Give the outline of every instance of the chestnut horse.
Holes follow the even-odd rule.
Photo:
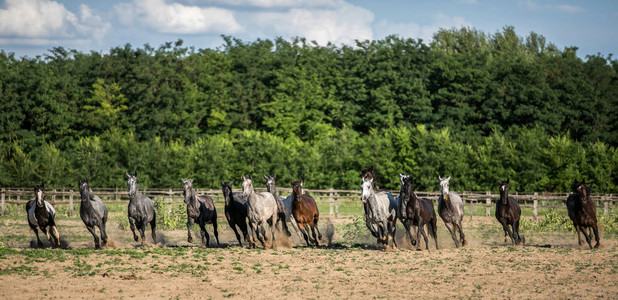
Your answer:
[[[592,248],[591,239],[592,241],[592,232],[587,233],[587,229],[591,229],[594,233],[596,242],[594,248],[598,248],[600,245],[600,239],[598,231],[595,203],[589,197],[590,192],[588,187],[585,184],[585,180],[579,183],[576,179],[572,185],[572,193],[568,198],[566,203],[569,217],[572,221],[578,235],[578,243],[581,247],[583,244],[581,238],[580,231],[583,233],[591,250]]]
[[[299,229],[303,234],[305,240],[308,246],[310,245],[310,239],[316,246],[320,246],[320,240],[322,237],[318,227],[319,213],[317,205],[312,196],[303,193],[303,180],[296,182],[291,180],[292,188],[292,214],[297,223]],[[308,229],[307,225],[311,227],[312,235],[312,239],[308,234]],[[317,230],[317,236],[315,235]]]

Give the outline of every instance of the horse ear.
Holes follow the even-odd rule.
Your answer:
[[[273,174],[273,179],[277,178],[276,177],[276,174]]]
[[[510,183],[510,179],[507,179],[506,182],[508,185]]]
[[[132,176],[127,172],[125,172],[125,175],[128,177]]]
[[[225,182],[223,181],[221,181],[221,185],[224,186],[225,184]]]
[[[445,179],[448,181],[452,178],[450,176]]]
[[[361,166],[361,172],[364,172],[365,171],[364,167]]]
[[[443,181],[443,179],[440,175],[439,177],[439,181]]]
[[[135,178],[136,177],[138,176],[137,169],[134,174]]]
[[[244,182],[246,179],[244,175],[241,175],[241,178]]]
[[[373,173],[374,169],[374,168],[372,165],[369,170],[369,172]]]
[[[583,185],[585,185],[585,179],[583,179],[582,182]]]
[[[263,174],[264,179],[268,180],[268,176]]]
[[[250,173],[249,178],[249,179],[253,181],[252,176]]]

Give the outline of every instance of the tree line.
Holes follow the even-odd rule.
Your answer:
[[[395,189],[399,186],[397,172],[409,172],[416,178],[418,190],[437,190],[437,175],[451,176],[454,190],[496,190],[497,180],[509,178],[514,191],[568,191],[572,180],[585,178],[594,191],[613,192],[618,191],[618,153],[618,62],[610,56],[596,55],[578,58],[576,46],[559,49],[534,32],[520,38],[511,26],[491,35],[471,28],[440,30],[428,45],[424,41],[390,36],[381,40],[357,42],[356,46],[317,45],[302,38],[244,41],[225,35],[220,49],[185,48],[180,40],[154,48],[147,44],[138,49],[128,45],[113,48],[106,54],[54,48],[42,56],[19,58],[0,50],[0,160],[0,186],[27,186],[39,181],[50,186],[75,186],[76,178],[88,177],[93,186],[124,186],[123,172],[138,170],[141,184],[150,187],[179,187],[181,177],[194,177],[196,186],[219,188],[221,180],[237,180],[240,174],[276,173],[280,186],[303,177],[307,187],[357,189],[361,167],[375,166],[381,188]]]

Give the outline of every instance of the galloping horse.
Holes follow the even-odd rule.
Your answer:
[[[276,201],[271,193],[265,192],[255,192],[253,186],[253,182],[251,178],[245,178],[243,174],[242,192],[248,203],[247,214],[248,222],[252,231],[252,235],[249,235],[249,241],[251,249],[256,247],[256,240],[259,240],[264,248],[266,248],[264,240],[265,240],[265,225],[267,222],[270,226],[272,237],[272,245],[275,246],[275,232],[274,232],[277,220],[278,212]]]
[[[416,236],[417,244],[416,242],[417,250],[421,250],[420,235],[421,233],[425,241],[426,249],[429,250],[428,239],[424,229],[424,225],[427,225],[428,231],[433,238],[435,242],[436,249],[439,249],[437,238],[437,218],[432,201],[428,199],[419,199],[413,190],[413,180],[411,177],[403,178],[403,185],[401,197],[403,201],[407,201],[407,205],[406,209],[407,217],[409,223],[408,228],[410,228],[413,224],[417,226]],[[407,234],[411,235],[410,230]],[[411,236],[410,240],[414,240]]]
[[[298,225],[299,229],[303,234],[305,240],[308,246],[310,245],[310,239],[308,236],[308,226],[311,226],[312,236],[311,242],[320,247],[320,240],[322,237],[318,227],[319,213],[315,200],[309,195],[303,193],[302,185],[303,181],[302,180],[298,182],[291,181],[293,191],[292,194],[292,214]],[[316,230],[318,235],[316,237]]]
[[[390,192],[378,192],[375,186],[373,168],[363,170],[361,175],[362,181],[361,189],[362,187],[361,201],[363,202],[365,210],[366,225],[375,237],[388,249],[391,245],[391,240],[393,248],[398,247],[395,240],[397,213],[397,202]]]
[[[521,213],[521,210],[516,199],[508,195],[509,185],[509,180],[505,181],[499,181],[500,199],[496,204],[496,209],[495,216],[500,223],[502,224],[505,235],[505,242],[507,242],[507,234],[511,239],[514,246],[521,242],[524,243],[525,239],[519,234],[519,225]],[[511,228],[508,227],[510,224]]]
[[[572,221],[578,235],[578,243],[581,247],[583,244],[581,238],[580,232],[583,233],[591,250],[592,248],[591,239],[592,241],[592,232],[587,233],[586,229],[591,229],[594,233],[596,243],[594,248],[598,248],[600,245],[600,239],[598,231],[596,212],[596,208],[594,202],[589,198],[590,193],[589,189],[585,184],[585,180],[579,183],[576,179],[572,185],[572,193],[568,198],[566,203],[569,217]]]
[[[205,224],[212,224],[215,237],[218,245],[219,245],[217,222],[217,212],[211,197],[207,195],[198,195],[192,185],[193,179],[182,179],[183,187],[184,203],[186,204],[187,218],[188,243],[192,243],[193,240],[191,234],[191,226],[197,221],[200,228],[202,246],[209,246],[210,236],[205,227]]]
[[[463,247],[468,243],[466,242],[462,227],[462,222],[464,214],[464,205],[460,196],[455,192],[449,191],[449,185],[450,177],[444,178],[439,176],[441,192],[438,201],[438,213],[443,220],[452,237],[456,247],[459,248],[459,241]],[[461,241],[457,240],[456,233],[459,230]]]
[[[51,204],[44,200],[45,194],[45,190],[43,185],[35,185],[34,188],[35,198],[28,201],[26,205],[26,210],[28,222],[31,229],[35,232],[37,239],[37,246],[42,247],[43,245],[39,237],[37,227],[45,234],[48,240],[53,247],[60,247],[60,243],[59,234],[55,222],[55,210]]]

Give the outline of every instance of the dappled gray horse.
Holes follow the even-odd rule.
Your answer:
[[[276,189],[275,174],[271,175],[263,175],[266,180],[266,187],[268,192],[272,194],[277,202],[278,212],[278,224],[282,224],[283,230],[288,237],[291,235],[286,222],[291,222],[293,227],[297,233],[300,239],[300,233],[296,222],[292,214],[292,206],[291,195],[289,196],[289,200],[278,195],[277,194]]]
[[[243,183],[242,186],[243,197],[247,197],[248,204],[247,215],[249,226],[252,232],[249,236],[250,240],[250,247],[255,248],[258,239],[260,241],[263,247],[266,247],[264,242],[266,234],[265,231],[265,225],[267,222],[270,226],[272,237],[273,247],[275,244],[275,233],[274,231],[277,220],[278,213],[276,202],[273,195],[267,192],[256,192],[253,187],[253,182],[251,178],[246,178],[242,176]]]
[[[198,195],[192,185],[193,179],[182,179],[183,187],[184,203],[186,204],[187,218],[187,229],[188,237],[187,241],[191,244],[193,240],[191,234],[191,227],[196,221],[200,228],[202,244],[205,246],[209,246],[210,237],[205,228],[205,224],[212,224],[213,226],[214,233],[218,246],[219,244],[217,225],[217,213],[212,198],[207,195]]]
[[[80,216],[89,231],[94,236],[95,249],[100,249],[101,247],[100,241],[95,231],[95,227],[99,228],[103,247],[107,244],[106,224],[108,217],[108,210],[100,198],[92,193],[89,187],[87,179],[84,179],[79,181],[79,189],[81,198],[80,209]]]
[[[378,240],[387,248],[391,245],[392,240],[392,247],[397,247],[395,239],[397,212],[397,202],[390,192],[377,192],[374,181],[373,172],[373,168],[370,168],[367,172],[363,172],[362,183],[361,187],[362,189],[361,201],[366,205],[366,210],[365,214],[367,225],[369,229],[376,232]]]
[[[449,185],[450,177],[444,178],[439,176],[441,193],[438,199],[438,213],[443,220],[452,237],[456,247],[459,247],[459,242],[463,246],[467,245],[462,227],[462,222],[464,214],[464,205],[460,196],[455,192],[449,191]],[[457,239],[456,234],[458,230],[460,234],[460,240]]]
[[[138,237],[135,232],[136,226],[142,239],[140,244],[145,245],[145,236],[146,224],[150,223],[153,242],[156,243],[156,212],[152,200],[146,196],[142,196],[137,187],[137,171],[133,174],[126,173],[130,201],[128,207],[128,218],[131,230],[132,230],[135,242],[138,242]]]
[[[44,233],[52,246],[56,247],[60,247],[59,233],[55,223],[55,210],[51,204],[44,200],[45,194],[44,185],[35,185],[34,188],[35,198],[28,201],[26,205],[27,218],[30,228],[35,232],[37,239],[37,246],[42,247],[43,245],[39,237],[37,227]]]

